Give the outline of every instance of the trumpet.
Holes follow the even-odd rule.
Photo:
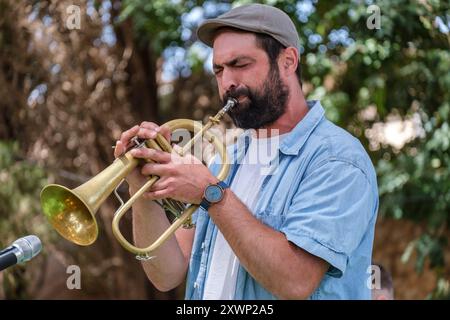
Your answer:
[[[149,247],[141,248],[134,246],[124,237],[119,228],[120,221],[126,212],[131,208],[135,201],[153,185],[160,177],[151,175],[144,185],[124,203],[118,195],[117,190],[128,174],[139,164],[139,160],[131,156],[129,149],[125,154],[115,159],[115,161],[98,174],[83,184],[74,189],[69,189],[64,186],[55,184],[49,184],[42,189],[40,197],[42,210],[48,221],[62,237],[78,245],[87,246],[95,242],[98,236],[98,226],[95,217],[98,210],[111,193],[115,193],[121,204],[115,213],[112,222],[112,230],[115,237],[122,247],[134,254],[138,260],[147,260],[152,258],[152,253],[174,234],[177,229],[182,226],[187,228],[192,227],[191,216],[198,209],[199,205],[187,204],[171,199],[162,199],[162,207],[174,214],[176,218],[169,228],[162,233]],[[224,106],[214,117],[210,117],[205,125],[190,119],[175,119],[164,124],[171,132],[181,129],[185,129],[195,134],[178,152],[182,156],[186,154],[197,141],[204,138],[213,145],[221,158],[221,167],[216,177],[220,180],[225,179],[229,171],[229,162],[225,144],[220,137],[208,131],[211,127],[218,124],[226,113],[237,105],[238,101],[233,98],[229,98]],[[147,147],[172,153],[173,149],[170,144],[159,132],[155,139],[140,140],[134,139],[135,148]]]

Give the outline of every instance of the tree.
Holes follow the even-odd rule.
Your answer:
[[[7,298],[34,296],[43,298],[56,297],[139,298],[152,297],[154,292],[147,281],[139,263],[115,241],[110,228],[116,202],[108,200],[97,215],[100,228],[100,237],[94,246],[83,250],[57,237],[44,237],[43,233],[54,233],[42,219],[39,208],[39,193],[43,177],[36,173],[45,170],[49,182],[56,182],[72,188],[77,186],[106,167],[113,159],[111,147],[119,136],[120,132],[136,123],[144,115],[151,115],[152,105],[132,105],[128,87],[134,78],[127,73],[126,68],[130,58],[129,49],[115,44],[103,34],[109,22],[106,18],[109,11],[106,5],[97,9],[91,4],[81,1],[75,4],[71,1],[34,1],[26,3],[6,0],[0,0],[0,11],[9,13],[0,17],[0,130],[2,144],[16,146],[1,149],[5,155],[15,160],[16,164],[6,161],[1,170],[16,183],[3,184],[2,204],[0,219],[6,241],[16,237],[20,233],[40,231],[46,252],[53,253],[36,258],[37,262],[44,260],[43,276],[51,274],[43,280],[46,285],[40,286],[34,281],[25,286],[16,284],[5,292]],[[76,263],[83,271],[83,292],[65,290],[65,266]],[[66,26],[67,8],[71,5],[80,5],[81,11],[80,29],[70,29]],[[20,219],[20,210],[16,206],[17,196],[30,202],[26,210],[36,224],[29,225],[26,219]],[[130,237],[130,222],[128,218],[123,227],[125,233]],[[26,170],[21,163],[28,163],[34,167]]]

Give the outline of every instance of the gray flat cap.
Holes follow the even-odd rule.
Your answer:
[[[268,5],[256,4],[238,6],[216,18],[205,20],[199,27],[197,31],[197,35],[200,40],[212,48],[216,31],[222,27],[231,27],[251,32],[267,34],[271,36],[286,47],[294,47],[300,50],[300,43],[298,34],[294,24],[288,15],[279,9]]]

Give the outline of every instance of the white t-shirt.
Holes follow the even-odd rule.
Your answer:
[[[249,209],[252,213],[258,200],[259,192],[264,179],[269,172],[269,160],[278,156],[279,143],[287,135],[285,134],[268,138],[261,138],[257,139],[253,136],[250,142],[249,148],[234,178],[230,188]],[[206,277],[203,298],[205,300],[229,300],[234,299],[235,288],[239,266],[239,261],[221,232],[218,230],[212,254],[210,268]]]

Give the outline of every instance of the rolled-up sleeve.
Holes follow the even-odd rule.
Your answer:
[[[281,227],[280,231],[284,233],[289,241],[308,252],[330,263],[329,275],[340,278],[345,272],[349,256],[359,246],[373,216],[375,202],[373,193],[369,182],[363,171],[351,163],[338,160],[330,160],[317,167],[304,178],[299,185],[287,214]]]

